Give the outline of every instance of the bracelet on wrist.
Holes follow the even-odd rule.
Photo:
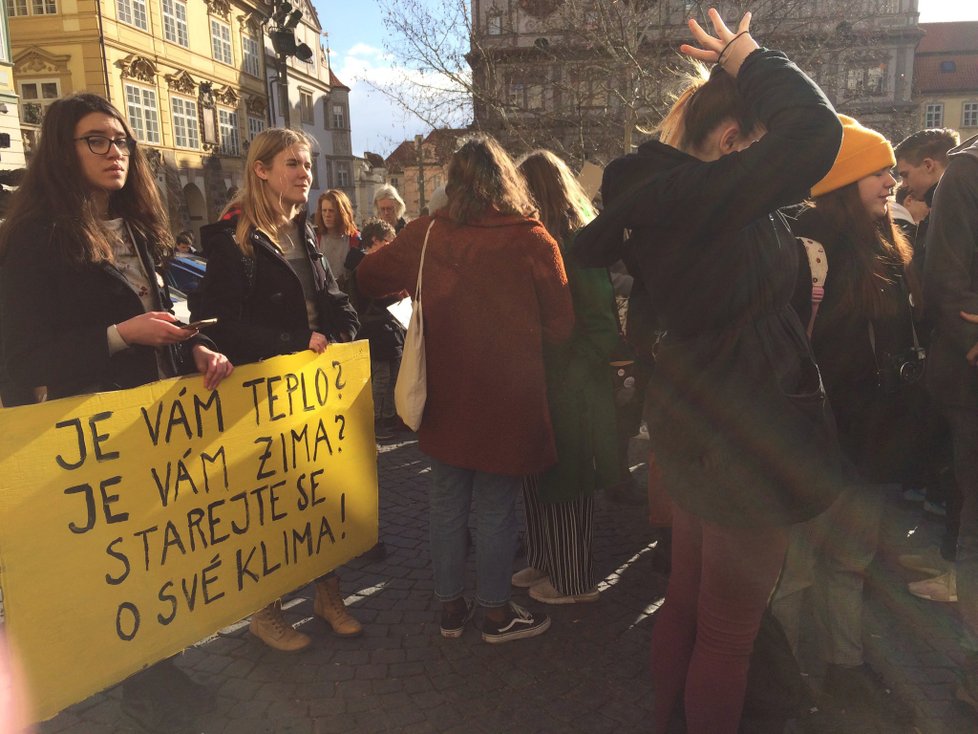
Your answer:
[[[741,31],[734,36],[723,48],[718,55],[717,63],[722,66],[723,64],[724,56],[733,44],[744,35],[748,34],[749,31]]]

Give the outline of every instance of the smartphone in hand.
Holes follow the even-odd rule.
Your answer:
[[[189,330],[199,330],[214,325],[218,323],[218,319],[216,318],[200,319],[202,320],[193,321],[186,325],[180,327]]]

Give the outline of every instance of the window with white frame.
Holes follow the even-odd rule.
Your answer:
[[[258,43],[256,39],[248,35],[242,35],[242,63],[244,72],[254,77],[260,77],[261,73],[260,52]]]
[[[319,154],[317,153],[312,155],[311,162],[311,170],[312,178],[311,189],[319,189]]]
[[[344,105],[340,104],[334,104],[332,107],[332,127],[335,129],[346,129],[346,114]]]
[[[55,14],[58,12],[56,0],[5,0],[5,3],[8,17],[35,15]]]
[[[314,122],[313,101],[312,93],[304,90],[300,90],[299,95],[299,104],[301,120],[304,123],[308,123],[310,124]]]
[[[247,116],[248,134],[249,139],[252,140],[261,132],[266,129],[266,124],[265,119],[251,115]]]
[[[60,97],[60,83],[55,80],[36,80],[19,82],[20,102],[20,118],[23,123],[33,125],[40,125],[42,121],[47,108],[50,104]]]
[[[144,30],[148,30],[148,17],[147,8],[145,0],[116,0],[116,8],[118,19],[123,22]]]
[[[210,21],[211,37],[212,55],[215,60],[229,65],[233,65],[233,58],[231,42],[231,31],[229,26],[211,17]]]
[[[195,101],[177,97],[171,97],[171,104],[175,146],[179,147],[196,149],[200,147],[197,105]]]
[[[336,166],[335,170],[336,172],[337,186],[341,188],[348,187],[350,184],[350,173],[349,164],[346,162],[336,162]]]
[[[187,4],[182,0],[162,0],[162,11],[165,40],[185,47],[189,47],[189,41],[187,19]]]
[[[218,108],[218,118],[221,153],[228,155],[239,155],[240,149],[240,144],[238,126],[238,116],[235,111]]]
[[[144,142],[157,144],[161,143],[159,119],[156,94],[155,90],[147,89],[131,84],[125,84],[126,105],[129,121],[137,140]]]
[[[964,102],[962,109],[962,127],[978,127],[978,102]]]
[[[924,128],[936,128],[944,126],[944,103],[932,103],[925,106]]]

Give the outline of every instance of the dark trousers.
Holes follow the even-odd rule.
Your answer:
[[[685,685],[685,711],[688,734],[736,734],[742,714],[750,657],[762,617],[781,570],[788,541],[784,527],[732,528],[707,522],[674,505],[672,570],[663,606],[657,615],[652,637],[652,672],[655,694],[653,717],[656,733],[665,733],[674,707]]]

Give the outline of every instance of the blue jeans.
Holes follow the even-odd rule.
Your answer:
[[[436,597],[443,602],[455,600],[463,596],[465,581],[469,508],[474,504],[476,520],[476,534],[475,538],[477,589],[476,600],[482,606],[491,608],[504,606],[510,600],[512,568],[516,547],[518,527],[516,504],[524,477],[493,474],[454,467],[431,458],[432,482],[429,497],[429,516],[430,538]]]
[[[371,360],[371,379],[374,407],[374,415],[375,421],[392,418],[397,414],[394,402],[394,390],[400,363],[400,358],[389,360]]]

